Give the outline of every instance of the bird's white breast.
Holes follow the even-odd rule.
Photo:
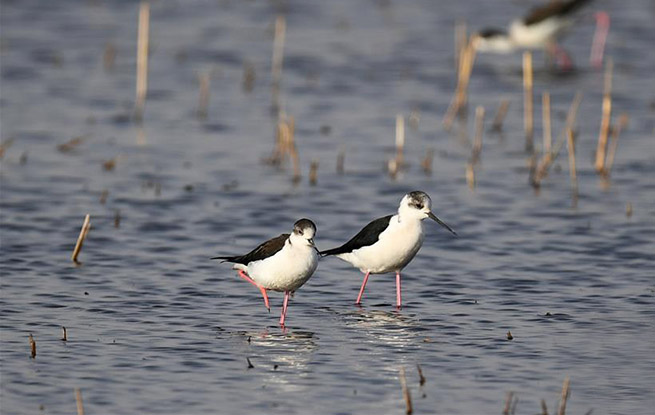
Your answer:
[[[564,20],[555,18],[549,18],[537,23],[527,26],[522,21],[518,20],[511,23],[509,30],[510,37],[517,46],[528,49],[545,47],[547,42],[554,40],[557,35],[566,27],[568,22]]]
[[[424,237],[421,220],[408,219],[400,221],[397,214],[390,219],[389,226],[380,234],[379,239],[375,244],[357,249],[349,253],[341,254],[337,256],[358,268],[363,272],[380,273],[399,271],[411,261],[422,245]]]
[[[318,264],[318,254],[313,246],[296,244],[292,244],[287,241],[283,249],[278,252],[274,255],[263,260],[255,261],[247,264],[246,269],[247,274],[260,285],[267,289],[277,291],[294,291],[302,286],[312,275],[316,269]]]

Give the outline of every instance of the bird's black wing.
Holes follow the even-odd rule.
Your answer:
[[[371,222],[367,225],[357,234],[351,239],[340,247],[320,252],[321,256],[336,255],[344,253],[348,253],[363,247],[372,245],[379,240],[379,235],[385,230],[386,230],[393,215],[390,215],[377,219]]]
[[[247,254],[240,256],[219,256],[210,259],[219,259],[229,262],[242,264],[246,265],[251,262],[264,259],[274,255],[282,249],[287,239],[289,238],[290,234],[282,234],[263,243]]]
[[[524,24],[528,26],[535,24],[554,16],[562,16],[573,12],[591,0],[572,0],[567,2],[557,1],[553,1],[544,6],[538,7],[530,11],[523,20]]]

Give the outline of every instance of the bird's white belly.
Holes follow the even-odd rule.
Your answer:
[[[363,272],[380,273],[384,273],[398,271],[402,270],[414,257],[422,245],[423,241],[423,235],[420,222],[417,227],[408,229],[398,226],[381,234],[380,239],[375,244],[361,248],[349,253],[338,255],[338,257],[352,264]]]
[[[271,257],[258,261],[251,262],[247,266],[247,273],[250,277],[264,288],[275,291],[294,291],[301,287],[312,275],[316,269],[318,264],[318,255],[316,251],[313,247],[306,247],[291,249],[285,248]]]
[[[554,39],[563,28],[561,21],[557,21],[554,19],[547,19],[542,22],[527,26],[520,21],[516,21],[511,24],[509,31],[510,36],[513,42],[519,47],[531,49],[545,47],[546,43]]]

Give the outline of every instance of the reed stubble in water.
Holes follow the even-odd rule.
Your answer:
[[[34,339],[32,334],[30,333],[28,337],[30,348],[30,355],[32,359],[35,359],[37,351],[36,350],[36,342]]]
[[[83,404],[82,395],[80,388],[76,388],[74,389],[76,401],[77,414],[80,415],[84,415],[84,408]]]
[[[499,105],[491,127],[491,131],[498,132],[502,131],[503,123],[507,113],[509,106],[510,101],[507,99],[503,99]]]
[[[81,229],[75,246],[72,254],[71,258],[74,263],[78,264],[78,257],[83,245],[85,239],[89,231],[90,227],[90,216],[88,213],[85,218]]]
[[[146,98],[148,79],[148,65],[149,43],[149,19],[150,13],[149,2],[143,1],[140,5],[138,25],[137,60],[136,102],[134,116],[137,121],[142,122]]]
[[[400,377],[399,375],[401,386],[402,392],[406,407],[406,412],[405,410],[406,415],[411,415],[413,411],[411,397],[407,384],[405,369],[406,368],[402,367],[400,369]]]
[[[534,134],[533,115],[533,81],[532,58],[531,52],[527,51],[523,53],[523,77],[524,99],[524,128],[526,143],[526,151],[532,152],[534,147],[533,138]]]
[[[604,89],[602,105],[602,115],[601,124],[596,152],[596,157],[594,167],[599,174],[603,172],[605,168],[607,145],[610,129],[612,105],[612,96],[611,98],[612,87],[613,60],[608,58],[605,71],[604,80]]]
[[[446,130],[450,131],[453,121],[458,114],[464,114],[467,102],[468,87],[473,66],[475,61],[476,49],[470,39],[462,51],[460,56],[457,77],[457,87],[445,116],[443,120],[443,125]]]

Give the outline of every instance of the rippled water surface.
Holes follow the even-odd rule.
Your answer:
[[[537,194],[529,184],[523,133],[521,55],[478,55],[470,87],[470,106],[484,105],[488,126],[501,98],[511,100],[503,134],[486,133],[474,192],[466,185],[466,164],[471,148],[459,137],[440,126],[454,88],[453,26],[464,19],[470,28],[503,24],[530,5],[509,0],[444,2],[426,1],[152,1],[149,94],[142,127],[130,120],[134,99],[137,4],[127,1],[4,1],[1,7],[1,99],[3,156],[1,162],[1,371],[1,414],[75,413],[74,388],[81,388],[86,413],[280,413],[401,413],[405,410],[398,375],[404,366],[416,413],[472,414],[501,413],[509,390],[519,398],[515,413],[538,414],[541,398],[555,412],[564,377],[572,379],[568,414],[649,414],[655,404],[655,145],[654,10],[652,1],[596,1],[564,43],[577,63],[577,71],[563,76],[544,69],[542,53],[535,53],[535,114],[541,114],[541,92],[551,92],[554,136],[558,135],[575,90],[584,93],[577,124],[578,203],[573,205],[565,149]],[[435,213],[459,232],[459,239],[427,222],[424,248],[404,272],[404,308],[396,312],[394,275],[372,275],[361,309],[353,305],[363,275],[335,258],[323,259],[315,275],[291,300],[286,331],[276,326],[282,295],[271,293],[272,311],[267,314],[257,290],[210,256],[245,252],[267,238],[289,231],[296,218],[309,217],[318,225],[317,244],[322,250],[343,242],[371,219],[394,212],[403,193],[418,188],[432,195]],[[604,186],[591,166],[600,124],[603,74],[587,65],[594,10],[609,10],[612,21],[607,53],[614,58],[614,120],[623,112],[631,118],[621,136],[609,186]],[[271,111],[270,66],[273,24],[278,13],[286,16],[287,28],[279,106],[294,117],[302,180],[294,185],[290,165],[279,169],[261,162],[273,149],[276,120]],[[395,114],[407,116],[406,168],[393,181],[384,168],[393,151]],[[197,120],[198,74],[211,73],[210,103],[206,120]],[[93,223],[76,267],[69,258],[86,213]],[[420,162],[429,149],[435,150],[432,175],[424,174]],[[245,66],[255,68],[252,92],[243,89]],[[311,160],[319,161],[317,185],[307,181]],[[75,136],[85,139],[68,152],[56,148]],[[340,148],[345,150],[345,175],[334,169]],[[36,339],[37,357],[30,359],[28,333]],[[420,364],[427,381],[420,387],[415,365]],[[61,341],[61,325],[68,329],[68,342]],[[542,124],[538,115],[535,130],[540,142]]]

